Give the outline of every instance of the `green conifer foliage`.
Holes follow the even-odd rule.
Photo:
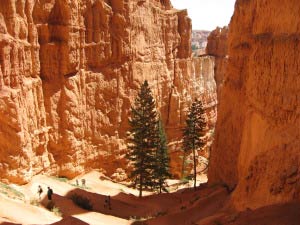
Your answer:
[[[128,146],[129,152],[127,157],[132,163],[133,169],[131,174],[132,178],[136,179],[139,190],[139,196],[142,197],[142,192],[144,188],[150,187],[154,187],[154,171],[156,164],[156,155],[158,135],[157,128],[157,114],[154,100],[150,89],[147,80],[141,86],[139,93],[135,100],[134,105],[131,109],[131,116],[129,120],[130,128],[128,140]]]
[[[163,127],[161,119],[159,119],[158,124],[158,141],[156,157],[156,161],[157,165],[155,167],[155,178],[157,182],[157,185],[159,189],[159,193],[161,193],[164,188],[165,180],[171,177],[171,175],[169,172],[169,164],[170,160],[168,152],[167,141],[165,131]]]
[[[193,155],[194,177],[194,188],[196,188],[196,177],[197,173],[196,169],[197,165],[196,150],[202,150],[202,149],[205,144],[205,140],[204,142],[203,138],[205,135],[206,124],[205,113],[201,100],[195,99],[195,100],[192,104],[189,110],[186,121],[186,126],[183,133],[183,149],[184,153],[183,158],[183,166],[182,171],[184,175],[186,155],[187,156],[192,150]]]

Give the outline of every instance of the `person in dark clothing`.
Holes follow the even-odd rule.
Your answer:
[[[80,181],[82,182],[82,186],[85,187],[86,185],[86,181],[87,180],[83,179]]]
[[[111,202],[110,195],[109,195],[105,197],[105,201],[104,208],[108,207],[109,210],[111,210]]]
[[[48,188],[47,196],[49,201],[53,200],[52,199],[53,190],[49,187]]]

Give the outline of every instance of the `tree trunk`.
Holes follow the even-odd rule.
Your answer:
[[[185,165],[186,157],[186,153],[184,152],[182,165],[181,178],[182,180],[184,177]]]
[[[142,190],[143,178],[141,174],[140,175],[140,181],[139,192],[139,196],[141,199],[142,195]]]
[[[159,193],[161,193],[162,187],[162,181],[160,179],[160,185],[159,183],[160,186]]]
[[[193,146],[193,157],[194,161],[193,159],[194,163],[194,188],[196,191],[196,174],[197,176],[196,169],[196,160],[195,149]]]

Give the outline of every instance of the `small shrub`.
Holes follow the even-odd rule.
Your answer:
[[[130,224],[132,225],[148,225],[148,223],[144,221],[134,221],[134,222]]]
[[[40,204],[39,200],[35,198],[31,198],[30,200],[30,204],[36,206],[40,206]]]
[[[186,208],[186,206],[181,206],[181,210],[185,210]]]
[[[188,177],[185,177],[180,180],[180,184],[185,184],[189,183],[189,181]]]
[[[83,189],[84,190],[88,190],[92,188],[89,187],[80,185],[72,184],[70,185],[73,186],[77,188]]]
[[[71,198],[74,203],[78,206],[84,209],[88,210],[92,210],[93,208],[93,207],[89,199],[83,196],[81,196],[77,194],[73,194],[72,196],[71,194]]]
[[[167,211],[161,211],[157,213],[155,217],[163,216],[167,214]]]
[[[62,213],[60,209],[61,208],[59,208],[55,206],[50,210],[56,215],[62,217]]]
[[[0,182],[0,189],[3,189],[1,190],[0,191],[0,192],[4,194],[14,198],[15,196],[18,199],[24,199],[24,194],[12,187],[6,184]]]
[[[148,225],[148,223],[146,221],[150,219],[154,218],[156,217],[150,216],[141,217],[139,216],[132,216],[128,219],[133,222],[130,224],[133,225]]]
[[[61,182],[67,182],[70,180],[66,177],[60,176],[62,177],[52,177],[52,178]]]
[[[196,196],[194,199],[190,200],[190,204],[192,205],[193,204],[200,199],[200,196]]]
[[[0,194],[1,193],[5,195],[8,195],[8,192],[0,190]]]
[[[223,224],[219,221],[214,221],[214,224],[217,225],[221,225]]]

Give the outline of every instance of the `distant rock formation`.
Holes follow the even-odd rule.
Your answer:
[[[225,74],[218,110],[218,118],[216,128],[216,139],[210,159],[209,178],[209,183],[222,183],[233,191],[233,201],[237,209],[256,208],[263,206],[300,199],[300,149],[300,66],[299,48],[300,26],[300,5],[298,1],[260,0],[237,0],[234,15],[229,26],[228,45],[228,68]]]
[[[202,30],[192,30],[192,43],[191,41],[193,56],[197,57],[203,55],[205,55],[206,52],[205,51],[207,43],[207,39],[210,33],[210,31]]]

